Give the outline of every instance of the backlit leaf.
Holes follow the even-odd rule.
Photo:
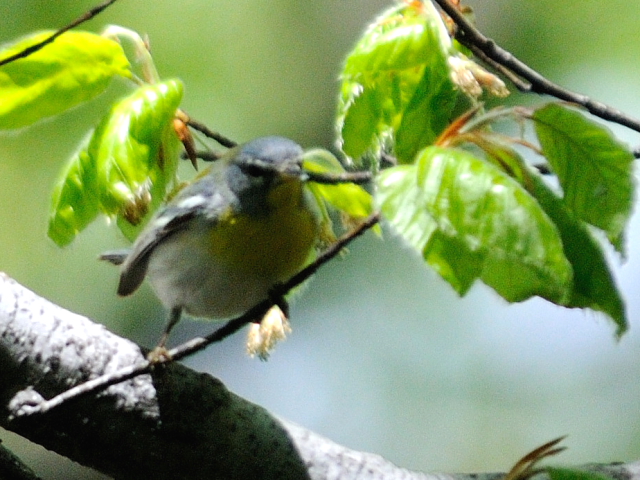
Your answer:
[[[52,200],[48,231],[48,235],[58,246],[64,246],[72,242],[76,235],[89,225],[97,216],[99,212],[99,199],[97,195],[97,181],[95,163],[87,150],[86,145],[74,155],[65,168],[55,186],[52,196]]]
[[[369,28],[363,35],[346,60],[343,74],[347,76],[356,77],[365,73],[378,73],[382,71],[397,71],[415,68],[432,62],[451,46],[451,41],[438,13],[432,5],[426,4],[419,7],[411,5],[401,5],[393,7],[381,15]]]
[[[547,158],[552,169],[558,177],[564,193],[563,202],[578,218],[605,231],[610,241],[618,251],[622,251],[624,230],[630,215],[634,192],[632,165],[634,159],[632,153],[614,137],[605,127],[588,120],[580,113],[557,104],[549,104],[536,110],[533,117],[537,134],[544,154]]]
[[[120,228],[127,237],[134,238],[151,211],[164,199],[169,184],[174,180],[178,157],[177,148],[179,142],[172,128],[173,119],[182,97],[182,83],[177,80],[168,80],[157,84],[143,86],[116,104],[95,129],[86,145],[71,159],[54,190],[48,235],[59,245],[66,245],[100,212],[116,218]]]
[[[448,75],[447,67],[444,62],[435,62],[424,69],[423,77],[418,85],[412,98],[403,113],[401,122],[396,133],[395,155],[401,163],[411,163],[419,150],[434,143],[438,136],[450,122],[449,114],[453,109],[457,95],[456,90]]]
[[[167,181],[173,178],[177,164],[175,158],[166,158],[161,149],[161,141],[166,130],[171,128],[173,119],[182,97],[183,91],[182,83],[177,80],[168,80],[157,84],[142,86],[129,96],[116,104],[100,123],[92,140],[92,148],[97,167],[99,193],[103,210],[108,214],[121,214],[127,209],[144,200],[147,195],[163,197]]]
[[[608,476],[603,473],[597,472],[573,469],[573,468],[548,467],[543,470],[548,474],[550,480],[614,480],[614,476]]]
[[[367,30],[347,58],[341,78],[342,83],[337,122],[342,150],[349,156],[356,159],[369,152],[376,156],[388,146],[395,144],[401,161],[409,163],[418,149],[431,143],[445,126],[452,108],[456,93],[451,82],[447,59],[451,49],[451,40],[439,14],[429,1],[421,4],[401,5],[388,10]]]
[[[460,294],[464,294],[476,278],[480,278],[508,301],[519,301],[537,295],[558,303],[563,303],[571,292],[572,269],[565,257],[557,229],[535,200],[525,191],[521,185],[494,166],[462,150],[428,147],[419,153],[416,165],[390,168],[382,172],[377,183],[377,198],[384,216],[406,240],[424,256],[426,262],[433,266]]]
[[[593,237],[584,223],[575,219],[564,203],[538,176],[532,175],[531,178],[534,194],[542,207],[558,228],[562,239],[565,255],[571,264],[574,272],[572,293],[562,304],[568,307],[588,308],[604,313],[613,320],[617,327],[617,335],[621,336],[628,327],[624,303],[614,281],[601,246]]]
[[[41,119],[58,114],[81,103],[89,100],[104,91],[113,77],[117,75],[130,77],[129,64],[120,45],[114,41],[89,32],[71,31],[63,34],[50,44],[30,55],[0,67],[0,129],[9,129],[23,127],[34,123]],[[39,33],[22,39],[0,52],[0,58],[6,58],[42,40],[51,35],[52,31]]]
[[[328,204],[342,214],[355,221],[363,219],[373,212],[373,200],[371,194],[359,185],[346,182],[333,185],[318,183],[311,181],[306,185],[317,199]],[[342,174],[347,172],[337,159],[330,152],[320,149],[313,149],[304,153],[303,169],[307,172],[333,174]],[[380,230],[374,227],[375,232]]]

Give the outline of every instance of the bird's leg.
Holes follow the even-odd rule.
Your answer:
[[[168,321],[164,331],[157,345],[147,356],[148,360],[153,363],[158,363],[170,359],[169,353],[166,347],[167,340],[171,331],[181,318],[182,312],[182,307],[173,307],[170,312]]]

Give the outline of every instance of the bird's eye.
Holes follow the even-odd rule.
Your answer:
[[[255,178],[260,177],[264,177],[271,176],[275,171],[273,165],[269,163],[259,160],[253,159],[249,161],[241,162],[239,165],[241,169],[245,174]]]
[[[264,167],[254,164],[245,164],[241,166],[242,171],[246,174],[253,177],[257,177],[264,176],[267,172]]]

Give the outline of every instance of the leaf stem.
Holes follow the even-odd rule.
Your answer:
[[[130,29],[116,25],[110,25],[103,31],[102,35],[119,41],[121,38],[129,40],[133,45],[136,56],[140,63],[142,70],[142,74],[144,81],[150,84],[154,84],[160,82],[160,77],[152,58],[149,47],[148,41],[144,40],[138,33]]]
[[[236,147],[238,143],[225,136],[208,128],[206,125],[193,119],[189,117],[187,121],[187,125],[202,133],[207,137],[214,140],[224,147],[229,148]]]

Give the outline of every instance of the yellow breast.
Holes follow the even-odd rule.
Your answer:
[[[273,188],[268,197],[268,207],[263,215],[242,214],[222,220],[211,233],[211,253],[232,269],[244,272],[248,275],[269,279],[274,283],[285,280],[297,272],[309,259],[315,245],[318,233],[318,223],[315,215],[305,200],[302,184],[298,181],[286,181]]]

